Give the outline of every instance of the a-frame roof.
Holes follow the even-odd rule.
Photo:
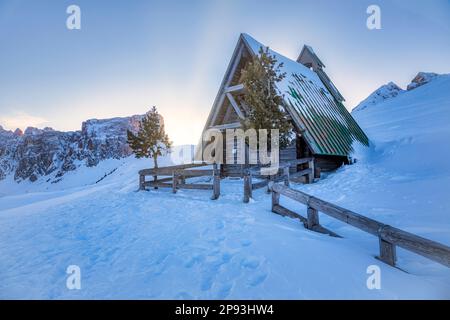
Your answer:
[[[316,73],[305,66],[278,53],[269,49],[269,53],[275,56],[279,63],[283,63],[282,72],[286,72],[286,78],[276,86],[284,97],[285,107],[292,119],[294,124],[302,135],[314,154],[323,155],[348,156],[353,150],[355,144],[369,145],[368,138],[341,102],[336,100]],[[205,129],[212,126],[214,115],[221,106],[221,98],[226,90],[227,82],[238,64],[242,47],[246,48],[253,55],[258,55],[260,47],[266,47],[247,34],[241,34],[234,53],[207,122]]]

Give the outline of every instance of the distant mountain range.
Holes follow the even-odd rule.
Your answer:
[[[62,132],[47,128],[41,129],[30,127],[23,132],[19,128],[14,131],[4,130],[0,125],[0,180],[11,174],[16,182],[27,180],[34,181],[41,179],[54,183],[58,182],[65,173],[72,171],[83,165],[91,167],[106,159],[126,157],[130,155],[131,151],[127,143],[126,131],[130,130],[134,132],[138,130],[140,121],[144,115],[135,115],[130,117],[99,120],[94,119],[83,122],[81,130],[72,132]]]

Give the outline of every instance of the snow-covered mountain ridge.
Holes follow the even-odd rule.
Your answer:
[[[435,73],[427,72],[419,72],[412,80],[408,85],[406,91],[393,82],[390,82],[382,86],[376,90],[354,108],[351,112],[357,112],[363,110],[367,108],[391,99],[396,97],[399,95],[415,89],[428,83],[436,79],[441,77],[445,77],[447,75],[439,75]]]
[[[76,169],[81,165],[85,165],[89,167],[96,166],[100,161],[108,159],[119,159],[130,155],[131,151],[126,141],[126,130],[137,131],[142,114],[129,117],[106,119],[101,120],[93,119],[83,122],[81,131],[65,132],[56,131],[51,128],[40,129],[31,127],[27,128],[24,133],[19,129],[12,131],[4,130],[0,125],[0,180],[11,174],[17,182],[28,180],[33,182],[39,179],[44,179],[49,182],[58,182],[63,175]]]

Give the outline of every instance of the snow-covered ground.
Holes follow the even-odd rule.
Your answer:
[[[221,197],[215,201],[209,200],[210,192],[183,190],[174,195],[168,190],[137,192],[137,170],[149,166],[150,162],[129,158],[101,162],[96,168],[84,168],[68,174],[57,184],[0,181],[0,298],[38,298],[61,299],[84,298],[173,298],[184,299],[211,298],[294,299],[341,298],[345,299],[450,298],[450,269],[411,253],[399,249],[399,269],[390,267],[375,259],[378,249],[378,239],[325,216],[321,216],[322,224],[344,237],[339,239],[305,230],[298,221],[281,217],[270,212],[270,197],[262,190],[258,190],[249,204],[242,204],[242,181],[226,179],[222,181]],[[312,185],[294,185],[294,187],[389,224],[443,243],[450,245],[450,169],[448,140],[450,136],[450,77],[442,76],[430,83],[358,112],[355,116],[373,142],[370,150],[359,150],[355,156],[360,160],[356,164],[342,168]],[[66,285],[66,267],[77,264],[81,269],[81,290],[67,290]],[[365,272],[370,264],[381,267],[381,290],[368,290],[366,283],[369,275]],[[281,204],[305,214],[305,207],[283,198]]]

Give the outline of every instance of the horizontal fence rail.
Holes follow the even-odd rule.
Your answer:
[[[270,182],[284,182],[285,186],[290,186],[290,179],[306,176],[305,183],[312,183],[314,180],[314,158],[305,158],[287,161],[279,164],[275,174],[271,175],[265,175],[261,172],[265,167],[257,167],[249,168],[244,171],[244,203],[248,203],[253,194],[253,190],[259,189],[268,186]],[[290,168],[308,163],[309,168],[301,170],[292,174],[290,172]],[[261,181],[253,183],[253,178],[263,179]],[[268,187],[268,192],[271,192]]]
[[[214,200],[218,199],[220,195],[220,172],[217,165],[215,163],[212,170],[206,170],[200,169],[196,170],[192,170],[192,168],[207,166],[209,164],[203,163],[192,163],[194,164],[189,164],[155,168],[151,169],[146,169],[139,171],[139,190],[146,190],[146,187],[161,188],[171,188],[174,194],[178,189],[213,190],[212,198]],[[186,178],[203,177],[208,176],[212,177],[212,184],[192,183],[186,183]],[[146,181],[146,176],[150,176],[153,177],[153,181]],[[170,176],[165,178],[158,178],[158,176]]]
[[[172,166],[162,167],[148,169],[144,169],[139,171],[139,175],[150,176],[152,176],[156,174],[161,176],[166,175],[172,175],[172,172],[176,170],[181,170],[199,167],[207,166],[209,164],[203,163],[193,163],[191,164],[176,165]]]
[[[306,228],[316,231],[333,235],[330,231],[320,226],[318,213],[321,212],[327,215],[375,236],[379,238],[380,248],[379,259],[392,266],[395,266],[396,260],[396,246],[400,247],[446,266],[450,268],[450,247],[445,245],[393,227],[343,208],[300,191],[294,190],[284,185],[271,183],[269,186],[272,191],[272,211],[281,215],[299,219],[303,222]],[[280,195],[284,196],[303,204],[307,207],[307,219],[298,214],[286,208],[282,207],[279,203]]]

